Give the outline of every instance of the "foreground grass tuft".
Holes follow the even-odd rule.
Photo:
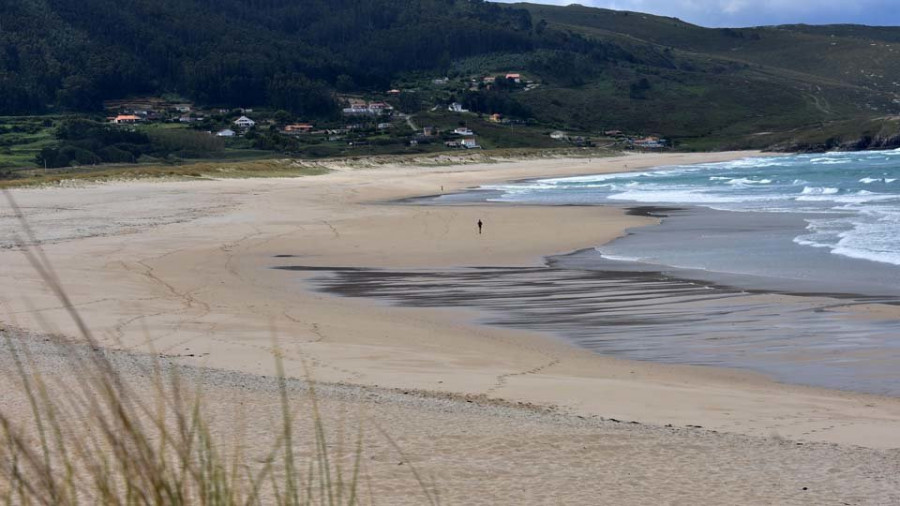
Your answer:
[[[107,356],[65,293],[56,275],[40,248],[29,248],[24,253],[79,328],[81,345],[62,339],[55,343],[66,362],[67,374],[44,376],[30,347],[6,334],[5,351],[12,359],[16,381],[6,393],[19,394],[26,404],[25,415],[0,404],[0,504],[14,505],[225,505],[355,505],[375,502],[371,494],[363,495],[362,425],[350,449],[344,448],[343,434],[339,432],[337,448],[320,412],[314,385],[309,383],[310,410],[299,418],[289,398],[280,352],[275,352],[280,402],[280,419],[265,450],[265,458],[251,459],[242,449],[241,441],[230,441],[212,429],[202,390],[181,379],[176,368],[166,371],[158,364],[145,372],[152,386],[150,396],[138,390]],[[409,469],[420,485],[425,503],[438,504],[438,498],[411,464]],[[20,218],[29,244],[36,244],[34,236],[9,193],[5,194]],[[311,441],[297,441],[296,427],[301,423],[311,424]],[[384,431],[380,431],[392,447],[402,455],[399,447]],[[298,452],[297,446],[309,446],[308,452]]]

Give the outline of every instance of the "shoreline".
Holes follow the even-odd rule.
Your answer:
[[[544,160],[473,166],[347,170],[300,180],[235,180],[183,183],[132,183],[95,188],[97,196],[72,189],[54,194],[30,189],[31,207],[65,209],[69,200],[121,197],[121,203],[110,205],[120,222],[134,213],[136,221],[160,207],[176,212],[186,198],[193,219],[129,229],[95,236],[67,238],[45,246],[70,294],[111,348],[144,350],[150,334],[154,348],[185,363],[254,374],[270,374],[271,332],[291,337],[285,365],[290,376],[297,376],[304,360],[311,363],[321,381],[493,396],[515,402],[556,405],[568,412],[659,424],[696,425],[735,433],[888,448],[899,447],[900,400],[780,384],[761,376],[739,371],[626,361],[602,357],[532,332],[490,328],[471,323],[471,311],[393,308],[369,301],[338,299],[307,291],[300,281],[265,269],[278,263],[277,255],[291,255],[313,266],[433,268],[486,265],[535,266],[547,255],[568,252],[619,236],[627,227],[656,222],[652,218],[628,216],[618,209],[474,206],[443,209],[378,204],[388,199],[427,194],[444,185],[445,192],[525,176],[546,176],[640,168],[743,157],[753,153],[634,155],[598,160]],[[27,329],[42,329],[41,317],[66,334],[72,331],[16,252],[0,250],[2,278],[14,280],[0,295],[3,311]],[[62,227],[83,217],[77,211],[49,211],[40,225]],[[479,239],[471,233],[474,221],[486,216],[486,235]],[[101,206],[90,211],[105,219],[111,208]],[[133,203],[131,188],[145,200]],[[20,301],[27,295],[35,311]]]
[[[489,200],[508,204],[591,205],[629,208],[650,205],[670,207],[659,226],[634,228],[623,238],[596,248],[605,258],[596,263],[612,270],[663,271],[687,279],[696,279],[750,289],[811,295],[843,295],[883,299],[900,296],[896,287],[900,273],[887,252],[891,247],[877,242],[878,234],[887,234],[882,228],[872,231],[869,223],[890,221],[875,204],[869,222],[858,217],[870,214],[857,200],[869,204],[868,194],[878,203],[891,195],[889,189],[871,186],[877,179],[857,176],[891,169],[891,152],[872,152],[834,159],[797,156],[759,158],[759,163],[743,160],[736,163],[660,167],[637,174],[578,178],[538,178],[510,184],[488,186],[451,199],[433,199],[434,204]],[[853,163],[853,173],[843,174],[848,169],[826,169],[833,164]],[[661,171],[659,180],[643,177]],[[817,192],[841,196],[819,198]],[[881,179],[883,186],[896,179]]]
[[[816,282],[776,276],[765,276],[748,273],[711,270],[698,267],[687,267],[627,258],[598,258],[595,266],[579,266],[588,270],[622,272],[641,272],[656,273],[683,280],[742,290],[753,293],[789,295],[801,297],[825,297],[839,299],[860,299],[872,304],[900,305],[900,293],[868,293],[864,290],[844,291],[815,286]],[[400,199],[386,204],[436,206],[490,206],[564,208],[569,207],[619,209],[623,214],[655,219],[655,223],[640,224],[623,230],[620,236],[601,244],[560,254],[546,255],[547,259],[557,265],[559,259],[590,251],[605,255],[600,249],[646,234],[656,228],[666,232],[670,227],[662,228],[673,220],[693,215],[732,215],[737,222],[737,217],[772,214],[779,217],[784,216],[779,213],[728,211],[699,206],[658,203],[621,202],[545,204],[491,201],[477,196],[479,192],[492,191],[475,188],[448,195],[431,195]],[[849,257],[836,257],[833,261],[868,264],[870,261]],[[807,288],[801,289],[787,286],[801,280]],[[439,197],[458,197],[460,199],[446,202],[436,202]]]

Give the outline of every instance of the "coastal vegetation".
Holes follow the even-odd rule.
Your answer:
[[[96,504],[141,505],[172,504],[254,505],[258,504],[299,505],[326,504],[331,506],[367,504],[361,483],[360,442],[335,445],[316,409],[315,388],[308,386],[313,410],[297,417],[283,377],[279,378],[281,405],[281,423],[272,427],[265,458],[253,461],[239,436],[232,440],[212,428],[205,394],[198,386],[182,378],[177,369],[165,368],[159,363],[135,374],[150,377],[150,391],[135,389],[138,382],[122,373],[119,365],[88,336],[88,346],[59,341],[53,345],[64,358],[64,367],[81,380],[70,386],[37,366],[31,344],[7,336],[3,351],[13,356],[19,381],[6,394],[12,398],[24,397],[31,409],[25,419],[5,409],[0,411],[0,505],[50,504],[57,505]],[[298,429],[313,436],[308,440],[299,440]],[[423,488],[429,500],[431,490]]]
[[[900,51],[900,28],[855,26],[784,26],[732,29],[707,29],[672,18],[570,5],[506,4],[459,0],[298,2],[287,0],[209,2],[205,0],[111,3],[107,0],[23,0],[10,5],[0,27],[0,179],[17,177],[16,170],[116,163],[180,164],[191,160],[280,155],[302,158],[426,153],[471,146],[498,148],[609,145],[622,149],[720,150],[725,149],[821,150],[900,146],[900,65],[894,53]],[[221,136],[242,116],[252,116],[256,128]],[[452,131],[463,125],[476,139],[464,147]],[[138,121],[110,127],[121,114],[137,115]],[[288,126],[299,123],[310,128],[291,135]]]
[[[441,166],[474,163],[493,163],[506,160],[553,158],[596,158],[612,156],[617,152],[602,147],[590,148],[565,148],[523,147],[447,153],[429,152],[410,154],[388,154],[317,159],[276,158],[269,156],[264,152],[249,152],[246,159],[231,153],[229,158],[213,160],[194,160],[176,164],[105,164],[93,166],[57,168],[49,170],[37,169],[10,171],[8,179],[0,179],[0,189],[7,188],[72,185],[80,183],[122,181],[136,179],[175,179],[297,177],[326,174],[338,167],[367,168],[389,165]]]

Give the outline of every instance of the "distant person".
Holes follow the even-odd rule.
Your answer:
[[[483,223],[481,219],[479,219],[477,223],[479,234],[482,234]]]

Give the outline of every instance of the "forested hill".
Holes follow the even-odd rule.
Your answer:
[[[235,107],[267,106],[307,118],[334,116],[338,110],[335,93],[376,94],[398,86],[416,94],[401,110],[412,113],[456,100],[479,112],[528,117],[542,125],[584,131],[609,129],[661,134],[674,139],[720,139],[709,147],[763,147],[788,142],[804,142],[802,133],[817,132],[809,142],[836,142],[853,136],[879,138],[888,137],[900,112],[900,28],[839,26],[788,26],[745,29],[707,29],[671,18],[577,6],[562,7],[532,4],[500,4],[468,0],[5,0],[0,11],[0,115],[99,110],[103,100],[143,95],[174,94],[208,106]],[[499,85],[471,91],[472,78],[522,71],[535,86],[505,89]],[[427,89],[432,78],[452,76],[458,88]]]
[[[399,71],[447,67],[451,60],[489,52],[528,52],[537,45],[528,11],[477,1],[445,0],[6,0],[0,14],[2,50],[0,54],[0,114],[35,112],[52,105],[76,109],[97,109],[101,100],[141,93],[177,92],[203,103],[235,106],[269,104],[310,110],[327,107],[327,90],[385,89]]]
[[[320,88],[385,88],[398,71],[444,67],[453,59],[493,51],[530,51],[534,46],[529,12],[481,2],[442,0],[125,0],[8,0],[0,13],[2,22],[0,70],[0,109],[4,113],[35,111],[52,104],[79,109],[97,108],[101,100],[138,93],[174,91],[202,102],[226,105],[256,105],[284,100],[281,95],[299,90],[311,95],[308,106],[315,108]]]

